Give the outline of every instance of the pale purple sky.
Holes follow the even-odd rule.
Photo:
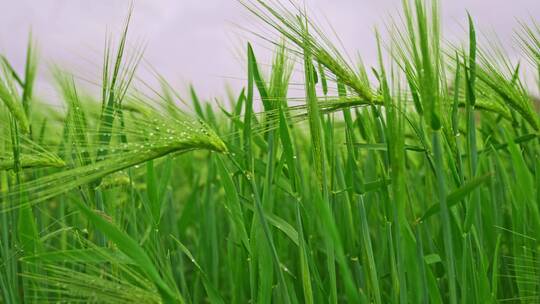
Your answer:
[[[136,0],[134,4],[134,13],[129,36],[132,44],[142,40],[148,45],[144,57],[176,87],[183,91],[191,81],[203,97],[224,96],[225,82],[236,89],[242,86],[243,82],[234,78],[245,78],[243,65],[244,59],[239,55],[248,39],[255,40],[255,50],[264,60],[268,60],[267,44],[256,39],[238,26],[253,28],[259,25],[236,0]],[[0,0],[0,53],[5,54],[17,67],[22,68],[28,32],[31,27],[39,46],[42,60],[41,71],[47,70],[47,65],[54,63],[76,72],[79,76],[98,82],[103,48],[106,32],[118,36],[129,4],[128,0]],[[305,0],[307,6],[323,21],[327,19],[336,31],[350,55],[360,54],[367,65],[375,64],[375,46],[373,42],[373,26],[383,27],[383,23],[400,8],[401,0]],[[506,46],[513,45],[513,32],[517,27],[517,20],[529,21],[540,16],[540,0],[441,0],[444,29],[448,38],[465,37],[466,9],[474,16],[478,28],[485,33],[496,32]],[[53,93],[42,87],[41,93],[46,96]]]

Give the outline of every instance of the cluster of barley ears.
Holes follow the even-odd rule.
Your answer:
[[[443,40],[438,1],[404,0],[402,14],[388,22],[385,36],[375,32],[379,61],[369,68],[361,62],[353,62],[295,1],[266,0],[240,0],[241,4],[266,27],[254,34],[260,44],[275,46],[274,58],[268,66],[258,63],[254,46],[246,44],[246,88],[229,98],[229,105],[202,102],[192,86],[186,99],[156,73],[161,88],[155,89],[136,77],[144,52],[144,46],[127,47],[131,8],[118,41],[106,40],[98,95],[87,94],[77,74],[52,67],[52,80],[58,91],[58,100],[48,104],[37,98],[33,88],[38,70],[38,54],[33,38],[29,39],[25,69],[17,72],[6,57],[1,57],[0,98],[2,102],[0,140],[0,302],[5,303],[327,303],[492,303],[503,301],[530,303],[540,300],[540,269],[537,237],[540,233],[540,153],[538,101],[533,92],[540,90],[540,26],[533,21],[520,24],[515,37],[525,60],[516,63],[495,43],[480,40],[472,16],[468,16],[467,39],[453,46]],[[530,71],[536,71],[538,88],[531,87]],[[263,111],[256,112],[259,100]]]

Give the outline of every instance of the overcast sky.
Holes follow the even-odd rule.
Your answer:
[[[234,88],[242,87],[244,75],[243,62],[238,51],[243,49],[248,39],[255,40],[255,51],[264,61],[267,44],[256,40],[240,27],[254,28],[258,24],[235,0],[134,0],[134,13],[129,36],[133,46],[138,40],[146,43],[145,59],[177,87],[183,91],[191,81],[203,97],[224,96],[224,87],[227,82]],[[0,0],[0,52],[6,55],[20,69],[23,64],[27,37],[30,28],[38,42],[42,60],[41,71],[47,71],[47,66],[54,63],[71,70],[75,70],[78,75],[98,83],[103,48],[106,32],[118,36],[129,2],[124,0]],[[307,6],[321,18],[328,20],[339,35],[348,53],[354,55],[358,52],[368,65],[374,64],[375,52],[373,41],[373,27],[379,26],[399,9],[402,0],[305,0]],[[496,32],[506,46],[512,45],[513,30],[517,28],[517,20],[540,20],[540,0],[441,0],[444,30],[448,38],[465,37],[466,9],[472,14],[480,30],[484,32]],[[51,94],[45,89],[41,89],[42,95]]]

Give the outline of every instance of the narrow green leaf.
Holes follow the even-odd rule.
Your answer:
[[[446,199],[448,208],[450,208],[458,203],[469,195],[473,191],[485,183],[489,181],[492,176],[492,173],[488,173],[481,176],[476,177],[470,180],[457,189],[456,189],[448,194]],[[438,204],[434,204],[426,211],[419,221],[424,221],[428,218],[434,215],[440,211],[440,207]]]

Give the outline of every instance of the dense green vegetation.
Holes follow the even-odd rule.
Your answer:
[[[253,48],[247,44],[246,88],[221,105],[200,101],[194,88],[187,103],[161,76],[159,88],[149,88],[134,76],[142,57],[142,48],[127,48],[129,18],[117,44],[110,39],[105,48],[99,97],[86,94],[74,75],[56,68],[52,73],[61,101],[43,101],[33,91],[38,65],[35,44],[29,41],[25,71],[15,71],[8,58],[1,57],[0,96],[1,103],[0,184],[0,302],[5,303],[484,303],[504,302],[529,303],[540,301],[540,262],[538,237],[540,233],[540,152],[538,103],[532,93],[540,86],[540,25],[523,23],[516,31],[516,43],[523,51],[520,63],[511,61],[495,43],[478,44],[473,19],[469,17],[468,36],[462,44],[448,45],[441,35],[437,2],[404,1],[402,15],[388,24],[388,42],[378,38],[379,64],[370,68],[347,60],[302,9],[274,1],[246,0],[241,3],[275,34],[260,36],[276,48],[272,65],[258,64]],[[298,70],[304,83],[299,84],[290,78]],[[533,85],[524,71],[537,71]]]

